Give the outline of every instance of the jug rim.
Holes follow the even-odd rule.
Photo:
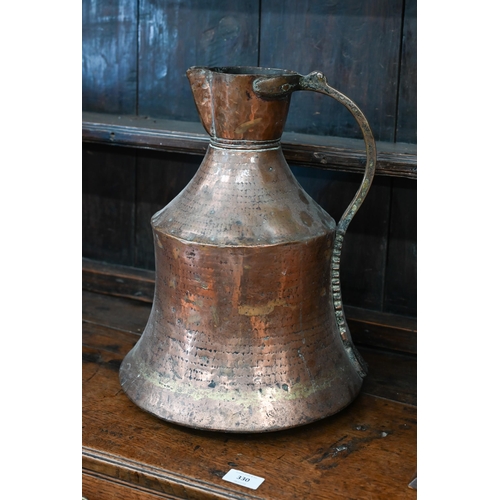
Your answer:
[[[238,76],[263,76],[261,77],[270,76],[291,76],[298,75],[298,73],[294,71],[284,69],[264,67],[254,66],[194,66],[189,69],[193,70],[195,69],[199,70],[201,69],[210,71],[216,73]]]

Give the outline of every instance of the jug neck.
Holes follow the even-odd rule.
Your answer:
[[[270,80],[274,84],[278,84],[285,89],[294,87],[293,83],[300,77],[297,73],[285,70],[253,67],[223,67],[219,68],[193,67],[186,72],[188,77],[197,109],[204,127],[213,139],[220,141],[276,141],[281,138],[287,117],[292,91],[284,92],[280,96],[262,97],[255,89],[254,81]]]

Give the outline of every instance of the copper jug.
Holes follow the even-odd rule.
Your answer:
[[[164,420],[194,428],[231,432],[267,432],[298,426],[335,414],[352,402],[360,390],[366,367],[352,342],[344,314],[339,281],[339,265],[345,230],[368,192],[375,172],[376,148],[369,125],[356,104],[329,85],[320,71],[304,76],[291,71],[253,67],[191,68],[186,71],[201,120],[210,137],[210,144],[196,175],[177,197],[151,218],[155,247],[156,281],[154,299],[148,323],[139,341],[127,355],[120,368],[120,382],[126,394],[138,406]],[[362,129],[367,153],[366,170],[360,187],[338,224],[299,186],[284,158],[280,141],[293,91],[312,90],[333,97],[347,107]]]

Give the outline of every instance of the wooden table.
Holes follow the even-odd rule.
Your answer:
[[[416,472],[416,358],[412,356],[366,349],[359,349],[371,368],[361,393],[352,405],[338,414],[313,424],[290,430],[267,434],[238,435],[200,431],[169,424],[141,411],[124,394],[119,384],[118,371],[124,355],[132,348],[146,324],[151,305],[145,302],[83,291],[83,496],[90,500],[107,499],[299,499],[416,499],[416,491],[408,487]],[[221,477],[234,468],[266,479],[256,491],[224,481]]]

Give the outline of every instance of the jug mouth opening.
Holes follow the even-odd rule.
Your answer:
[[[208,68],[211,72],[238,75],[270,76],[297,75],[297,73],[293,71],[283,69],[269,68],[258,67],[248,66],[236,66],[232,67],[210,67]]]

